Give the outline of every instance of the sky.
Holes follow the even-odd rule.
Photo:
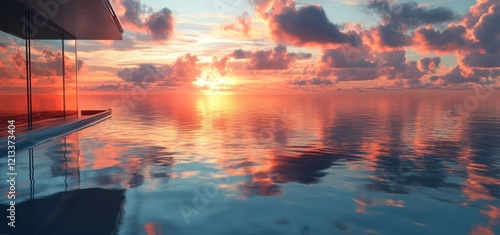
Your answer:
[[[125,31],[122,41],[78,41],[78,57],[83,63],[78,79],[80,88],[84,90],[129,90],[139,86],[146,89],[164,91],[192,91],[308,91],[364,89],[461,89],[479,86],[500,86],[500,3],[495,0],[448,0],[432,1],[374,0],[217,0],[213,1],[199,0],[110,0]]]

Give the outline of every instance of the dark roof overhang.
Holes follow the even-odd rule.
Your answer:
[[[82,40],[121,40],[123,31],[120,23],[111,5],[108,0],[2,0],[0,3],[0,30],[4,31],[22,38],[41,39],[60,39],[62,35],[58,32],[64,33],[64,37]],[[26,21],[26,15],[30,17]],[[25,28],[29,24],[29,29]]]

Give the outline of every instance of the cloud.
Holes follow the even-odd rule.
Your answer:
[[[252,19],[248,13],[244,12],[242,15],[237,17],[236,22],[236,23],[225,24],[223,25],[223,29],[227,31],[235,31],[241,33],[245,36],[250,36],[250,31],[252,30],[253,24]]]
[[[321,62],[325,65],[330,68],[351,68],[355,67],[360,68],[364,68],[375,67],[375,63],[373,62],[371,57],[364,52],[355,48],[347,47],[340,47],[340,48],[324,50],[321,58]]]
[[[46,85],[59,83],[62,84],[62,81],[59,79],[63,77],[62,68],[62,53],[60,52],[55,53],[49,50],[43,50],[41,55],[32,56],[31,69],[31,73],[32,79],[34,84],[42,86]]]
[[[425,51],[453,52],[469,46],[471,42],[466,39],[467,30],[464,26],[460,25],[451,25],[442,31],[435,30],[432,26],[422,27],[417,29],[414,33],[413,37],[415,45],[421,49]]]
[[[61,78],[63,76],[62,69],[63,64],[62,61],[62,52],[54,52],[50,50],[43,50],[41,51],[32,51],[31,75],[37,84],[52,84],[60,81],[57,77]],[[26,79],[26,67],[25,52],[24,52],[16,48],[15,52],[7,53],[4,61],[0,59],[0,71],[2,76],[0,78],[15,78]],[[64,62],[65,70],[65,82],[75,82],[75,74],[80,71],[85,64],[83,60],[79,59],[75,65],[75,59],[64,56],[65,64]]]
[[[43,50],[42,53],[43,53],[43,57],[42,57],[38,55],[32,63],[32,73],[36,75],[37,76],[62,76],[62,53],[60,52],[54,53],[53,51],[47,50]]]
[[[358,45],[358,35],[352,32],[347,33],[341,32],[339,27],[329,21],[324,10],[321,6],[311,5],[306,5],[297,10],[293,8],[288,8],[281,14],[276,15],[269,21],[272,37],[279,42],[288,43],[301,46],[311,44],[341,44]]]
[[[227,70],[229,57],[225,56],[222,59],[218,60],[218,58],[214,56],[212,62],[212,68],[216,69],[222,77],[226,75],[228,71]]]
[[[395,3],[385,0],[370,0],[364,7],[382,16],[382,23],[364,33],[365,38],[372,44],[376,45],[381,48],[398,48],[411,45],[412,43],[412,39],[408,32],[420,26],[431,24],[440,24],[451,21],[458,18],[458,15],[448,8],[444,7],[430,8],[420,5],[415,2]]]
[[[337,69],[327,68],[323,68],[317,73],[322,77],[328,77],[338,82],[341,81],[358,81],[373,80],[379,77],[378,69],[374,68],[347,68]]]
[[[448,8],[444,7],[429,8],[412,1],[401,3],[393,3],[387,0],[370,0],[366,6],[369,9],[381,15],[384,25],[396,25],[403,27],[410,28],[428,24],[438,24],[448,22],[457,19],[458,15]]]
[[[306,79],[299,79],[301,78],[286,82],[291,85],[304,86],[331,86],[335,84],[335,82],[329,79],[318,78]]]
[[[318,5],[304,5],[297,8],[294,0],[254,0],[256,14],[267,20],[271,35],[274,40],[280,43],[287,43],[299,46],[310,46],[333,45],[341,44],[358,45],[360,41],[359,37],[354,31],[342,32],[339,26],[331,22],[328,18],[323,8]]]
[[[439,67],[439,65],[441,62],[441,58],[439,57],[434,57],[432,58],[426,57],[419,59],[417,66],[420,71],[428,73],[435,73]]]
[[[491,68],[500,67],[500,53],[492,54],[482,54],[479,52],[475,51],[471,51],[463,54],[459,59],[460,64],[461,64],[468,67],[485,68]]]
[[[8,47],[6,44],[0,42],[0,53],[3,53],[1,54],[7,53]]]
[[[494,0],[478,0],[474,6],[470,7],[469,11],[466,13],[462,20],[463,24],[468,28],[472,28],[473,27],[479,22],[481,17],[483,17],[483,15],[489,11],[490,7],[494,5],[498,1]]]
[[[500,3],[492,1],[484,1],[492,4],[487,7],[489,8],[481,13],[483,13],[477,22],[473,27],[472,31],[474,38],[478,42],[479,46],[483,53],[488,54],[498,54],[500,50]]]
[[[163,41],[171,39],[174,29],[174,20],[172,12],[167,8],[163,8],[163,9],[150,15],[145,23],[150,33],[155,40]]]
[[[171,69],[168,67],[157,67],[152,64],[142,64],[137,68],[126,68],[118,72],[117,76],[127,82],[140,83],[153,83],[159,81],[164,80],[167,75],[171,73]]]
[[[379,68],[379,73],[381,77],[390,80],[398,79],[409,80],[417,80],[421,79],[425,75],[430,74],[434,74],[437,70],[441,62],[441,57],[432,57],[434,58],[426,57],[422,58],[417,61],[408,61],[406,58],[406,51],[402,50],[394,50],[396,51],[383,52],[378,55],[382,63]]]
[[[13,66],[9,69],[12,73],[11,74],[12,77],[16,77],[25,79],[26,73],[26,64],[25,53],[24,53],[18,49],[17,48],[15,53],[9,53],[8,56],[9,61]]]
[[[241,49],[235,49],[229,56],[235,59],[243,59],[250,58],[252,56],[252,52],[248,51],[245,51]]]
[[[145,33],[151,35],[152,39],[156,41],[165,41],[171,39],[175,29],[174,24],[174,18],[172,13],[167,7],[155,12],[152,8],[140,3],[142,2],[139,0],[115,0],[114,5],[116,6],[117,12],[121,22],[128,32]]]
[[[198,68],[197,63],[199,60],[196,55],[192,55],[188,52],[185,56],[181,57],[179,57],[173,65],[172,68],[172,72],[171,77],[178,81],[187,82],[191,82],[201,75],[201,70]]]
[[[460,24],[451,24],[441,31],[437,30],[431,25],[425,27],[421,27],[415,30],[413,37],[416,48],[425,51],[434,51],[446,53],[456,53],[459,57],[459,64],[464,68],[468,67],[475,68],[491,68],[500,67],[500,23],[500,5],[496,1],[486,0],[478,1],[476,5],[472,6],[462,19]]]
[[[443,75],[435,76],[430,77],[429,80],[436,85],[447,85],[454,84],[473,83],[477,83],[490,84],[495,83],[495,81],[498,77],[500,70],[498,69],[491,70],[479,69],[463,69],[458,65],[453,67],[450,71]]]
[[[100,84],[100,85],[88,87],[83,87],[78,89],[86,90],[90,90],[109,91],[130,91],[139,88],[144,89],[144,87],[143,85],[139,86],[136,84],[133,85],[129,84]]]
[[[364,32],[364,36],[369,43],[385,51],[386,47],[393,48],[398,48],[406,46],[411,45],[412,41],[410,36],[406,34],[406,30],[401,29],[398,25],[380,25]]]
[[[330,77],[337,81],[356,81],[382,79],[391,80],[399,79],[408,80],[416,80],[408,83],[419,83],[419,80],[425,75],[435,73],[439,67],[441,60],[439,57],[430,58],[426,57],[422,58],[418,61],[408,61],[406,58],[406,50],[396,50],[381,52],[377,52],[367,47],[355,48],[346,46],[341,48],[324,50],[320,62],[320,69],[316,72],[316,76],[323,77]]]
[[[197,64],[198,60],[197,56],[188,53],[184,56],[178,57],[176,61],[171,65],[163,64],[165,65],[142,64],[135,68],[128,68],[118,71],[117,76],[123,80],[123,81],[138,84],[155,84],[161,86],[167,86],[182,85],[182,84],[194,81],[200,76],[201,72]]]
[[[120,0],[121,3],[125,9],[125,11],[123,15],[122,16],[122,22],[125,24],[131,24],[139,27],[142,25],[142,21],[141,17],[144,13],[144,8],[141,4],[140,0]]]
[[[234,51],[230,56],[236,59],[247,59],[246,68],[249,70],[283,70],[287,69],[297,60],[310,58],[312,54],[306,53],[289,53],[284,45],[279,45],[274,48],[269,50],[257,50],[252,52],[240,50],[240,49]]]

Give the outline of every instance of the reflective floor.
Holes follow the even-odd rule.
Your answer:
[[[332,234],[500,234],[500,90],[486,97],[472,91],[384,92],[290,95],[159,95],[137,92],[109,95],[80,96],[80,107],[84,109],[113,108],[113,118],[63,138],[51,141],[17,155],[17,230],[8,230],[7,224],[1,224],[0,229],[15,234],[178,234],[182,235],[205,234],[230,235],[259,234],[296,235]],[[2,211],[6,210],[9,199],[1,197]],[[0,186],[7,189],[6,176],[2,173]],[[0,162],[0,169],[7,169],[7,160]]]

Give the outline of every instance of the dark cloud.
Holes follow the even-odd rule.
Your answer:
[[[490,0],[485,0],[481,1],[478,1],[476,5],[472,7],[462,20],[463,24],[468,27],[469,33],[475,41],[467,47],[461,48],[459,55],[459,64],[464,67],[481,68],[495,68],[500,67],[500,5],[498,1]]]
[[[480,83],[487,84],[494,83],[498,76],[498,70],[471,69],[469,70],[462,69],[460,66],[456,66],[450,70],[450,71],[443,75],[435,76],[430,77],[429,80],[433,83],[437,85],[448,85],[452,84],[473,83]]]
[[[58,76],[62,76],[62,53],[60,52],[55,53],[49,50],[42,50],[43,55],[38,55],[33,57],[31,69],[33,77],[37,78],[48,77]]]
[[[460,63],[468,67],[485,68],[491,68],[500,67],[500,53],[494,54],[482,54],[478,52],[468,52],[466,53],[460,57]]]
[[[373,28],[365,32],[364,35],[368,40],[372,44],[376,46],[384,49],[386,47],[394,48],[398,48],[411,45],[412,42],[411,37],[406,34],[406,30],[402,29],[397,25],[390,24],[392,25],[380,25]]]
[[[283,12],[272,17],[269,22],[271,33],[274,39],[280,42],[290,43],[295,45],[326,44],[340,44],[359,45],[359,36],[353,32],[344,33],[340,31],[340,28],[329,20],[324,10],[321,6],[313,5],[306,5],[297,10],[294,8],[286,8]]]
[[[174,18],[172,13],[167,7],[155,12],[152,8],[140,3],[142,2],[139,0],[116,0],[115,2],[124,9],[120,17],[120,19],[127,31],[150,34],[153,39],[157,41],[163,41],[171,39],[174,31]]]
[[[419,49],[426,51],[434,51],[452,53],[457,53],[459,56],[459,63],[462,67],[481,68],[491,68],[500,67],[500,23],[500,5],[496,1],[488,0],[480,1],[467,12],[463,18],[460,25],[451,24],[441,31],[434,29],[431,25],[419,28],[415,31],[413,37],[415,46]],[[455,73],[450,72],[449,77],[457,77],[456,72],[459,69],[455,69]],[[450,79],[455,81],[460,79]]]
[[[366,7],[381,15],[385,25],[396,25],[407,28],[416,27],[429,24],[438,24],[447,22],[458,19],[458,15],[450,9],[446,7],[429,8],[412,1],[401,3],[396,3],[386,0],[370,0]]]
[[[125,84],[103,84],[99,85],[90,87],[83,87],[80,89],[85,90],[90,90],[109,91],[118,91],[116,90],[125,91],[129,91],[135,89],[133,88],[137,88],[133,85]]]
[[[317,78],[314,78],[310,79],[298,79],[287,82],[291,85],[304,86],[308,86],[306,85],[315,86],[330,86],[334,85],[335,82],[329,79]]]
[[[459,17],[455,13],[448,8],[443,7],[431,8],[417,4],[416,2],[394,3],[387,0],[370,0],[368,4],[366,4],[366,8],[381,15],[382,19],[382,24],[375,27],[366,32],[365,35],[370,42],[384,48],[384,47],[397,48],[412,45],[412,38],[408,34],[412,29],[429,24],[439,24],[451,21]]]
[[[118,77],[122,79],[127,82],[140,83],[153,83],[159,81],[164,80],[166,76],[170,73],[170,68],[166,68],[158,67],[152,64],[142,64],[137,68],[126,68],[122,70],[117,73]]]
[[[310,58],[312,54],[306,53],[289,53],[284,45],[279,45],[274,48],[269,50],[257,50],[252,52],[240,50],[235,50],[230,56],[236,59],[248,59],[245,67],[249,70],[282,70],[287,69],[297,60]]]
[[[337,81],[351,81],[372,80],[382,78],[389,80],[401,79],[406,80],[418,80],[413,82],[404,82],[407,83],[420,83],[417,81],[427,74],[432,74],[436,72],[441,61],[439,57],[430,58],[426,56],[418,61],[407,61],[405,50],[397,50],[381,52],[376,52],[367,47],[361,48],[354,48],[347,47],[343,48],[324,50],[321,59],[321,64],[320,69],[316,72],[316,76],[323,77],[332,77]]]
[[[355,67],[362,68],[375,67],[375,63],[371,59],[369,55],[360,51],[356,52],[354,48],[344,47],[340,47],[342,48],[324,50],[321,58],[321,62],[330,68],[350,68]]]
[[[439,57],[434,57],[432,58],[426,57],[419,59],[417,66],[420,71],[428,73],[435,73],[439,67],[439,66],[441,62],[441,58]]]
[[[339,26],[331,22],[328,18],[323,8],[318,5],[305,5],[297,7],[294,0],[254,0],[255,10],[257,15],[267,20],[269,29],[274,40],[281,43],[286,43],[301,46],[316,46],[341,44],[360,45],[360,37],[353,31],[342,32]]]
[[[301,52],[299,53],[290,53],[290,55],[294,57],[298,60],[302,60],[309,59],[313,56],[312,55],[311,53],[305,53]]]
[[[464,26],[460,25],[451,25],[442,31],[438,31],[431,27],[422,27],[417,29],[414,33],[413,37],[415,45],[421,49],[425,51],[453,52],[464,48],[469,46],[471,42],[466,39],[467,30]]]
[[[122,5],[125,9],[125,11],[122,18],[122,22],[126,24],[128,24],[129,23],[140,27],[142,24],[141,15],[145,14],[144,13],[144,6],[142,5],[141,4],[140,0],[121,0]]]
[[[474,27],[472,31],[475,39],[478,41],[479,47],[483,50],[485,54],[498,54],[500,51],[500,5],[498,2],[495,4],[491,1],[492,3],[486,12],[482,15],[480,19]]]
[[[182,85],[183,83],[195,81],[198,76],[202,73],[197,64],[198,60],[197,56],[189,54],[180,57],[171,65],[164,65],[142,64],[135,68],[128,68],[118,71],[117,76],[124,81],[139,84],[153,84],[165,86],[170,85]]]
[[[473,28],[479,21],[480,23],[480,19],[484,14],[488,13],[491,6],[492,6],[499,1],[495,0],[482,0],[480,1],[476,1],[476,5],[472,6],[469,10],[465,15],[462,20],[464,24],[467,28]]]
[[[432,58],[426,57],[422,58],[418,61],[408,61],[406,58],[406,51],[402,50],[394,50],[396,51],[383,52],[378,55],[381,63],[379,68],[379,72],[380,76],[390,80],[396,79],[413,80],[418,80],[423,76],[427,74],[432,74],[436,72],[439,67],[441,61],[440,57],[436,57]]]
[[[150,15],[145,23],[150,33],[155,40],[167,40],[171,39],[174,29],[174,20],[172,12],[168,8],[164,8],[157,12]]]
[[[334,77],[336,81],[358,81],[373,80],[378,78],[379,76],[379,71],[375,68],[345,68],[341,69],[330,69],[322,70],[321,73],[327,76],[332,76]]]
[[[336,81],[354,81],[373,80],[379,78],[379,68],[374,66],[359,66],[359,64],[346,62],[345,59],[341,59],[340,62],[334,62],[329,60],[334,58],[328,56],[332,56],[331,55],[330,51],[324,51],[324,53],[329,53],[322,56],[324,59],[327,54],[328,60],[320,62],[320,67],[313,71],[315,71],[316,76],[323,78],[330,78]],[[367,61],[368,56],[364,59],[361,57],[356,57],[361,61]]]
[[[316,76],[324,78],[327,77],[332,78],[336,81],[370,80],[378,78],[378,68],[375,68],[374,58],[368,53],[358,53],[352,48],[348,46],[330,50],[323,50],[323,55],[321,56],[320,67],[316,72]]]
[[[243,59],[250,58],[252,56],[252,52],[248,51],[245,51],[241,49],[235,49],[229,56],[235,59]]]

